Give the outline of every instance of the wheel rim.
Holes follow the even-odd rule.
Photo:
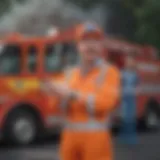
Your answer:
[[[14,125],[13,128],[14,133],[18,140],[23,143],[28,143],[32,141],[35,135],[35,130],[36,132],[34,124],[32,123],[33,122],[25,118],[21,118],[17,120]]]
[[[157,114],[153,112],[151,112],[148,114],[147,121],[147,126],[150,127],[154,127],[158,126],[159,120]]]

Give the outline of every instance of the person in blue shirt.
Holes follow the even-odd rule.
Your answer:
[[[136,70],[136,64],[134,59],[132,56],[128,56],[126,59],[124,68],[121,75],[122,79],[122,101],[121,105],[120,110],[122,117],[122,121],[120,130],[120,134],[121,142],[127,144],[136,144],[137,142],[136,117],[136,98],[137,92],[136,92],[139,81],[138,78],[139,80]]]

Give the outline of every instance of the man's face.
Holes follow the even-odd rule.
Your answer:
[[[104,48],[102,40],[87,39],[83,39],[85,40],[81,40],[78,44],[77,46],[78,48],[79,53],[81,57],[81,58],[87,61],[91,61],[95,60],[99,57],[100,57],[103,52],[103,48]]]
[[[126,60],[126,66],[128,69],[132,69],[135,68],[135,60],[131,57],[127,57]]]

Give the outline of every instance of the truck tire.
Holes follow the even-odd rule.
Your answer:
[[[160,118],[159,114],[155,108],[152,108],[150,106],[146,112],[145,119],[144,120],[144,124],[146,129],[153,129],[151,130],[155,129],[153,130],[158,129],[159,129],[160,125]]]
[[[26,145],[32,143],[35,139],[37,137],[38,129],[37,121],[34,115],[28,111],[27,110],[19,109],[10,113],[6,121],[5,127],[4,130],[4,136],[8,143],[11,143],[19,145]]]

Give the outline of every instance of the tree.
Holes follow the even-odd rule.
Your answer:
[[[137,41],[142,42],[146,42],[153,45],[158,46],[156,47],[160,48],[160,23],[159,19],[160,11],[160,2],[159,0],[155,0],[149,1],[151,0],[146,0],[141,8],[137,9],[135,13],[138,20],[138,28],[136,33],[136,37]]]
[[[160,48],[160,23],[159,19],[160,11],[160,1],[158,0],[75,0],[70,0],[80,6],[88,9],[88,8],[92,7],[98,3],[105,3],[103,4],[110,7],[112,15],[111,13],[109,20],[107,24],[108,31],[112,34],[116,35],[120,34],[123,35],[129,39],[142,43],[146,43],[154,45],[159,48]]]

